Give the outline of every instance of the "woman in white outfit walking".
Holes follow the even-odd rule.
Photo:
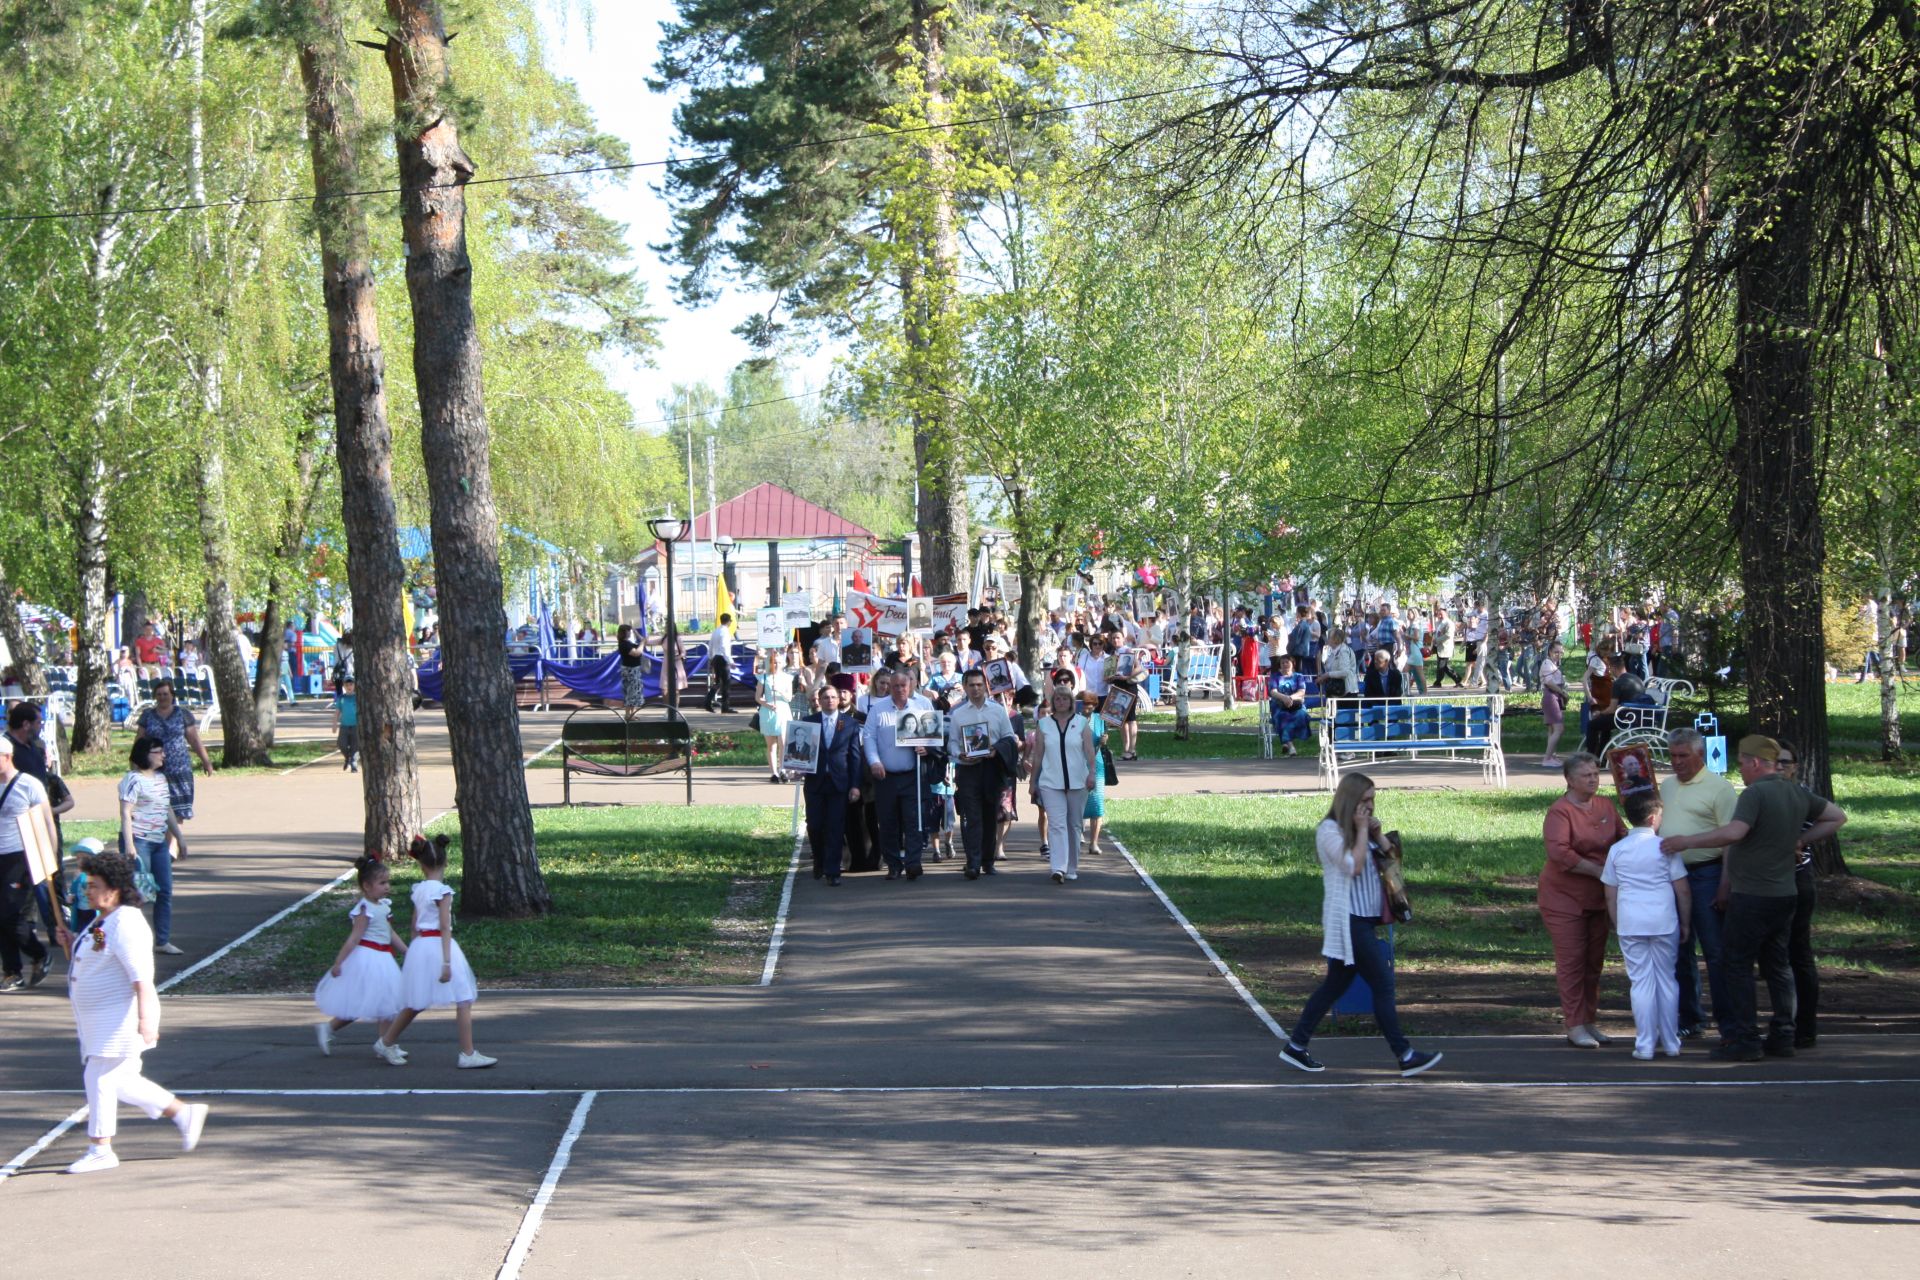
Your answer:
[[[205,1104],[186,1104],[141,1074],[141,1056],[159,1042],[160,1008],[154,984],[154,934],[139,910],[133,859],[120,853],[105,852],[90,856],[85,893],[96,916],[76,937],[62,925],[56,934],[70,956],[69,990],[78,1029],[88,1107],[89,1148],[66,1172],[75,1174],[111,1170],[120,1164],[111,1144],[117,1132],[118,1103],[127,1102],[155,1119],[170,1118],[180,1131],[184,1151],[196,1148],[209,1110]]]
[[[1093,772],[1097,766],[1097,750],[1089,719],[1076,711],[1077,701],[1071,684],[1056,683],[1049,693],[1048,714],[1038,722],[1033,750],[1031,799],[1046,813],[1051,842],[1049,849],[1052,882],[1076,881],[1081,840],[1081,821]]]

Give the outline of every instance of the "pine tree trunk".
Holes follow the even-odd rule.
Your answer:
[[[968,590],[971,576],[970,521],[961,459],[948,430],[948,366],[940,347],[940,335],[948,324],[956,290],[959,255],[958,231],[951,188],[952,157],[944,135],[937,128],[922,135],[929,167],[937,177],[931,215],[917,256],[922,265],[908,274],[903,291],[903,312],[912,378],[915,461],[919,478],[916,524],[920,542],[922,583],[927,594],[935,595]],[[937,0],[911,0],[914,41],[927,94],[929,123],[943,123],[948,115],[944,83],[944,25],[947,9]]]
[[[353,606],[354,670],[367,852],[390,859],[401,858],[420,823],[419,785],[403,597],[405,586],[391,473],[392,442],[384,390],[384,358],[378,330],[369,238],[363,210],[356,200],[316,200],[330,341],[329,358],[349,583]],[[309,0],[310,27],[302,34],[299,50],[316,193],[353,190],[358,171],[354,147],[363,127],[339,16],[331,0]]]
[[[4,567],[0,567],[0,638],[5,641],[22,689],[29,697],[45,697],[49,687],[45,673],[29,634],[20,617],[14,589],[6,577]]]
[[[1812,354],[1811,264],[1815,259],[1813,198],[1805,181],[1791,174],[1779,181],[1771,200],[1753,202],[1737,220],[1739,242],[1746,246],[1736,278],[1738,298],[1735,361],[1730,374],[1737,431],[1733,460],[1738,484],[1733,518],[1741,552],[1751,730],[1789,738],[1801,748],[1800,779],[1818,794],[1831,795],[1823,631],[1821,616],[1824,546],[1814,431],[1816,388]],[[1837,846],[1830,841],[1815,849],[1816,869],[1824,875],[1846,872]],[[1765,148],[1756,138],[1755,155]]]
[[[537,860],[521,752],[519,720],[505,646],[507,628],[477,329],[471,298],[471,266],[464,239],[464,184],[475,170],[460,145],[451,111],[444,29],[437,0],[386,0],[392,29],[385,52],[394,92],[408,286],[414,317],[413,365],[422,417],[422,449],[426,466],[439,603],[446,711],[456,777],[463,860],[463,902],[475,915],[520,917],[544,913],[552,906]]]

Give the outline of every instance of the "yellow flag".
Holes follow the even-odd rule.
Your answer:
[[[715,617],[716,623],[721,616],[730,614],[734,612],[732,599],[722,572],[717,578],[716,613]]]

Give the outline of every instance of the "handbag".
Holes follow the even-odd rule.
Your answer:
[[[1104,773],[1104,786],[1110,787],[1117,785],[1119,778],[1110,748],[1102,741],[1100,751]]]
[[[1381,923],[1386,924],[1410,922],[1412,915],[1405,877],[1400,833],[1396,830],[1384,834],[1380,843],[1373,848],[1373,857],[1381,879],[1382,899]]]

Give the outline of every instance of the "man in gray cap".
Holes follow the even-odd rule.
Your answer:
[[[1717,1012],[1723,1041],[1713,1052],[1715,1059],[1756,1062],[1766,1056],[1793,1057],[1796,998],[1788,944],[1797,900],[1795,868],[1799,851],[1831,837],[1848,819],[1838,806],[1778,774],[1778,742],[1758,734],[1742,738],[1738,744],[1739,768],[1746,786],[1735,805],[1733,820],[1711,831],[1662,839],[1662,851],[1671,854],[1694,848],[1726,847],[1721,884],[1714,905],[1725,910],[1722,957],[1728,1008]],[[1755,961],[1767,979],[1773,1016],[1764,1042],[1759,1032]]]

